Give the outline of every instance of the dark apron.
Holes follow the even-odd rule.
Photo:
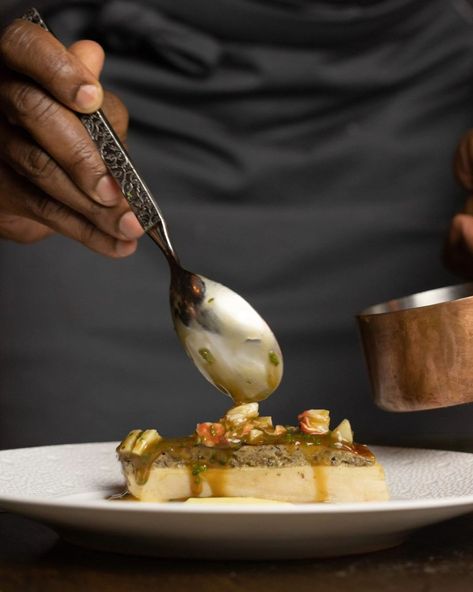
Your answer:
[[[121,96],[131,111],[130,150],[168,219],[174,243],[185,266],[230,286],[252,302],[273,327],[285,355],[286,372],[281,388],[261,407],[264,414],[273,414],[278,422],[291,422],[305,408],[329,408],[335,422],[349,416],[360,440],[458,447],[470,435],[473,409],[468,407],[405,415],[386,414],[373,407],[354,316],[363,307],[393,297],[456,282],[441,266],[440,255],[443,238],[453,212],[461,206],[463,197],[452,178],[451,163],[456,141],[473,123],[473,40],[471,15],[457,12],[452,2],[401,0],[375,1],[167,0],[144,2],[113,1],[96,4],[64,2],[46,14],[55,31],[67,42],[84,36],[99,38],[108,53],[103,83]],[[168,270],[160,251],[144,237],[136,255],[125,261],[108,261],[58,236],[35,246],[0,244],[0,447],[120,438],[132,428],[156,427],[165,433],[188,433],[198,421],[218,418],[231,403],[203,379],[181,351],[172,329],[168,308]]]

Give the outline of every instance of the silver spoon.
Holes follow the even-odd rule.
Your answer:
[[[221,391],[231,397],[236,404],[264,400],[279,386],[283,371],[283,360],[280,348],[269,326],[243,298],[225,286],[184,269],[181,265],[169,238],[165,220],[154,198],[129,158],[128,154],[101,110],[89,115],[78,114],[98,149],[109,171],[118,183],[131,208],[145,231],[161,249],[169,264],[171,274],[170,297],[171,312],[176,332],[185,350],[204,377]],[[49,30],[38,11],[32,8],[22,17]]]

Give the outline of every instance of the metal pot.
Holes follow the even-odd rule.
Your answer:
[[[473,401],[473,283],[423,292],[369,307],[361,312],[357,317],[375,401],[378,406],[388,411],[415,411],[457,405]]]

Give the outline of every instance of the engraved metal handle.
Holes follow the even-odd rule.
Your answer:
[[[147,186],[137,171],[125,148],[101,109],[91,114],[77,114],[98,149],[107,169],[119,185],[123,194],[144,230],[158,245],[167,257],[177,262],[178,260],[169,238],[166,224],[160,209]],[[42,18],[38,10],[31,7],[22,18],[40,26],[45,30],[52,33]]]

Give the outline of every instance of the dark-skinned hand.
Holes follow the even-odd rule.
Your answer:
[[[122,257],[132,254],[143,231],[115,182],[109,174],[89,135],[74,112],[90,113],[102,107],[121,139],[125,139],[128,123],[127,110],[118,98],[103,90],[98,80],[104,61],[104,51],[94,41],[79,41],[67,49],[51,34],[34,24],[17,19],[0,33],[0,238],[26,243],[38,241],[54,233],[59,233],[78,241],[94,251],[112,257]]]
[[[455,216],[452,220],[445,247],[445,261],[447,266],[457,274],[467,279],[473,279],[473,129],[464,135],[459,144],[454,158],[454,171],[457,179],[468,194],[463,211]]]

